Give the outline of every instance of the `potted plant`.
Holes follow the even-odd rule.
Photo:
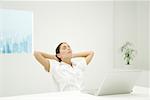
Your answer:
[[[129,42],[126,42],[121,48],[121,53],[122,51],[124,62],[125,60],[126,65],[130,65],[131,63],[131,62],[135,56],[136,52],[135,48],[134,50],[133,48],[133,44]]]

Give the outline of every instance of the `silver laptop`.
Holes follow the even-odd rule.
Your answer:
[[[116,70],[109,72],[106,76],[103,81],[102,81],[97,89],[86,89],[82,90],[82,92],[91,94],[96,95],[107,95],[120,94],[124,94],[132,92],[132,90],[141,72],[140,70]]]

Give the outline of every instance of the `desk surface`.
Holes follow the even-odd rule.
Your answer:
[[[82,99],[87,100],[150,100],[150,88],[148,88],[136,86],[135,88],[134,86],[133,92],[130,94],[126,94],[112,95],[100,96],[96,96],[88,94],[82,93],[78,91],[64,92],[59,92],[47,93],[35,94],[27,95],[23,95],[8,97],[0,97],[0,100],[27,100],[31,99],[36,100],[63,100],[61,99],[66,100],[81,100],[79,99],[84,100]]]

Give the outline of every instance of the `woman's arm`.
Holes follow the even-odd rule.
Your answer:
[[[50,64],[48,60],[49,59],[53,59],[58,61],[57,57],[54,55],[49,54],[42,52],[38,51],[34,51],[34,55],[36,59],[39,63],[43,65],[46,71],[50,72]]]
[[[94,55],[94,52],[92,51],[84,51],[86,52],[81,52],[73,54],[72,57],[72,58],[79,57],[85,57],[86,63],[89,64],[92,59]]]

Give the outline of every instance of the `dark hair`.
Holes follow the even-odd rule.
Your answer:
[[[61,58],[58,57],[57,54],[61,53],[60,52],[60,46],[65,42],[61,42],[63,43],[60,43],[57,47],[55,51],[56,51],[56,57],[58,58],[59,62],[63,61],[61,59]]]

